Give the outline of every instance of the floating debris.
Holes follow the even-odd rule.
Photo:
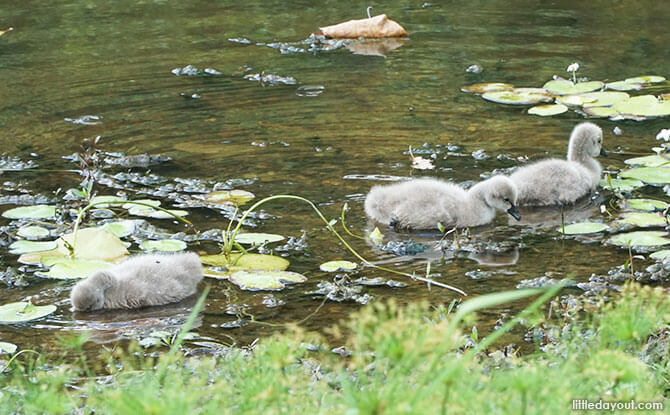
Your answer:
[[[399,241],[389,241],[387,244],[379,246],[381,250],[387,252],[392,253],[399,256],[412,255],[416,255],[425,251],[429,247],[423,243],[415,242],[411,240]]]
[[[127,168],[140,167],[145,168],[151,165],[154,165],[171,161],[171,157],[158,154],[154,155],[147,154],[129,155],[128,156],[121,153],[108,153],[108,157],[104,158],[104,162],[110,165],[116,165]]]
[[[103,117],[96,115],[83,115],[83,116],[76,118],[64,118],[64,121],[69,122],[74,124],[85,125],[95,125],[102,124],[101,120],[102,118]]]
[[[188,65],[182,68],[176,68],[171,71],[174,75],[179,76],[188,76],[209,75],[221,75],[222,73],[212,68],[206,68],[201,70],[196,67],[192,65]]]
[[[245,79],[262,83],[263,84],[276,85],[281,84],[290,85],[294,85],[298,83],[295,78],[289,76],[285,77],[273,74],[257,73],[255,74],[248,74],[243,77]]]
[[[25,170],[38,167],[38,163],[32,160],[24,161],[20,160],[18,157],[12,156],[2,156],[0,159],[0,171],[18,171]]]

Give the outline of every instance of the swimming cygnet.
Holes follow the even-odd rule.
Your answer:
[[[167,304],[179,301],[195,293],[197,284],[203,279],[203,269],[198,255],[194,253],[180,253],[176,254],[150,254],[133,256],[121,263],[107,269],[99,271],[76,284],[71,291],[71,301],[76,311],[88,311],[102,309],[130,309]]]
[[[509,177],[516,184],[519,194],[518,198],[520,206],[544,206],[571,203],[593,191],[599,182],[602,170],[601,165],[593,158],[599,155],[608,155],[602,147],[603,134],[601,128],[591,122],[585,122],[577,125],[571,133],[568,149],[567,160],[559,159],[547,159],[520,168]]]
[[[475,185],[467,191],[460,186],[440,180],[427,178],[408,181],[386,186],[374,186],[365,199],[365,210],[367,215],[375,221],[392,226],[397,229],[410,229],[421,230],[438,228],[438,222],[447,228],[454,227],[467,227],[487,224],[493,220],[497,210],[506,211],[519,221],[520,217],[517,207],[517,190],[513,183],[506,176],[496,176]]]

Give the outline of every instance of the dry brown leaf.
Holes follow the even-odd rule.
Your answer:
[[[396,22],[389,19],[384,13],[370,18],[356,20],[352,20],[338,24],[324,27],[320,27],[321,32],[327,37],[332,38],[378,38],[401,37],[409,36],[405,29]]]
[[[13,30],[13,27],[9,27],[8,29],[4,30],[0,30],[0,36],[1,36],[7,33],[8,32]]]
[[[411,146],[409,147],[410,157],[412,163],[411,167],[415,169],[426,170],[435,168],[434,164],[433,164],[432,160],[424,158],[420,156],[414,156],[412,150]]]

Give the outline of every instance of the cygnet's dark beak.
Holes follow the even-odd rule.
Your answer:
[[[601,156],[606,157],[608,156],[608,152],[603,148],[601,146],[600,154]]]
[[[510,208],[507,211],[510,215],[518,221],[521,219],[521,216],[516,205],[512,204]]]

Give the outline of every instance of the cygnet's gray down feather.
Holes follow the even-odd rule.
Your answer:
[[[467,227],[487,224],[493,220],[497,210],[507,211],[515,217],[519,216],[516,208],[517,194],[516,186],[505,176],[496,176],[475,185],[467,191],[457,185],[440,180],[427,178],[408,181],[385,186],[374,186],[366,197],[365,204],[366,214],[375,221],[402,229],[436,229],[439,223],[446,227]]]
[[[179,253],[177,254],[150,254],[133,256],[123,262],[105,270],[99,271],[76,284],[71,291],[71,301],[75,310],[86,311],[101,309],[130,309],[167,304],[179,301],[195,293],[197,285],[203,278],[203,269],[198,255],[194,253]]]
[[[602,153],[607,154],[602,149],[602,142],[603,136],[601,128],[590,122],[585,122],[577,125],[572,131],[568,148],[567,160],[559,159],[547,159],[520,168],[509,177],[515,184],[519,193],[518,200],[520,206],[547,206],[559,203],[572,203],[593,191],[600,180],[602,169],[600,165],[594,158]]]

